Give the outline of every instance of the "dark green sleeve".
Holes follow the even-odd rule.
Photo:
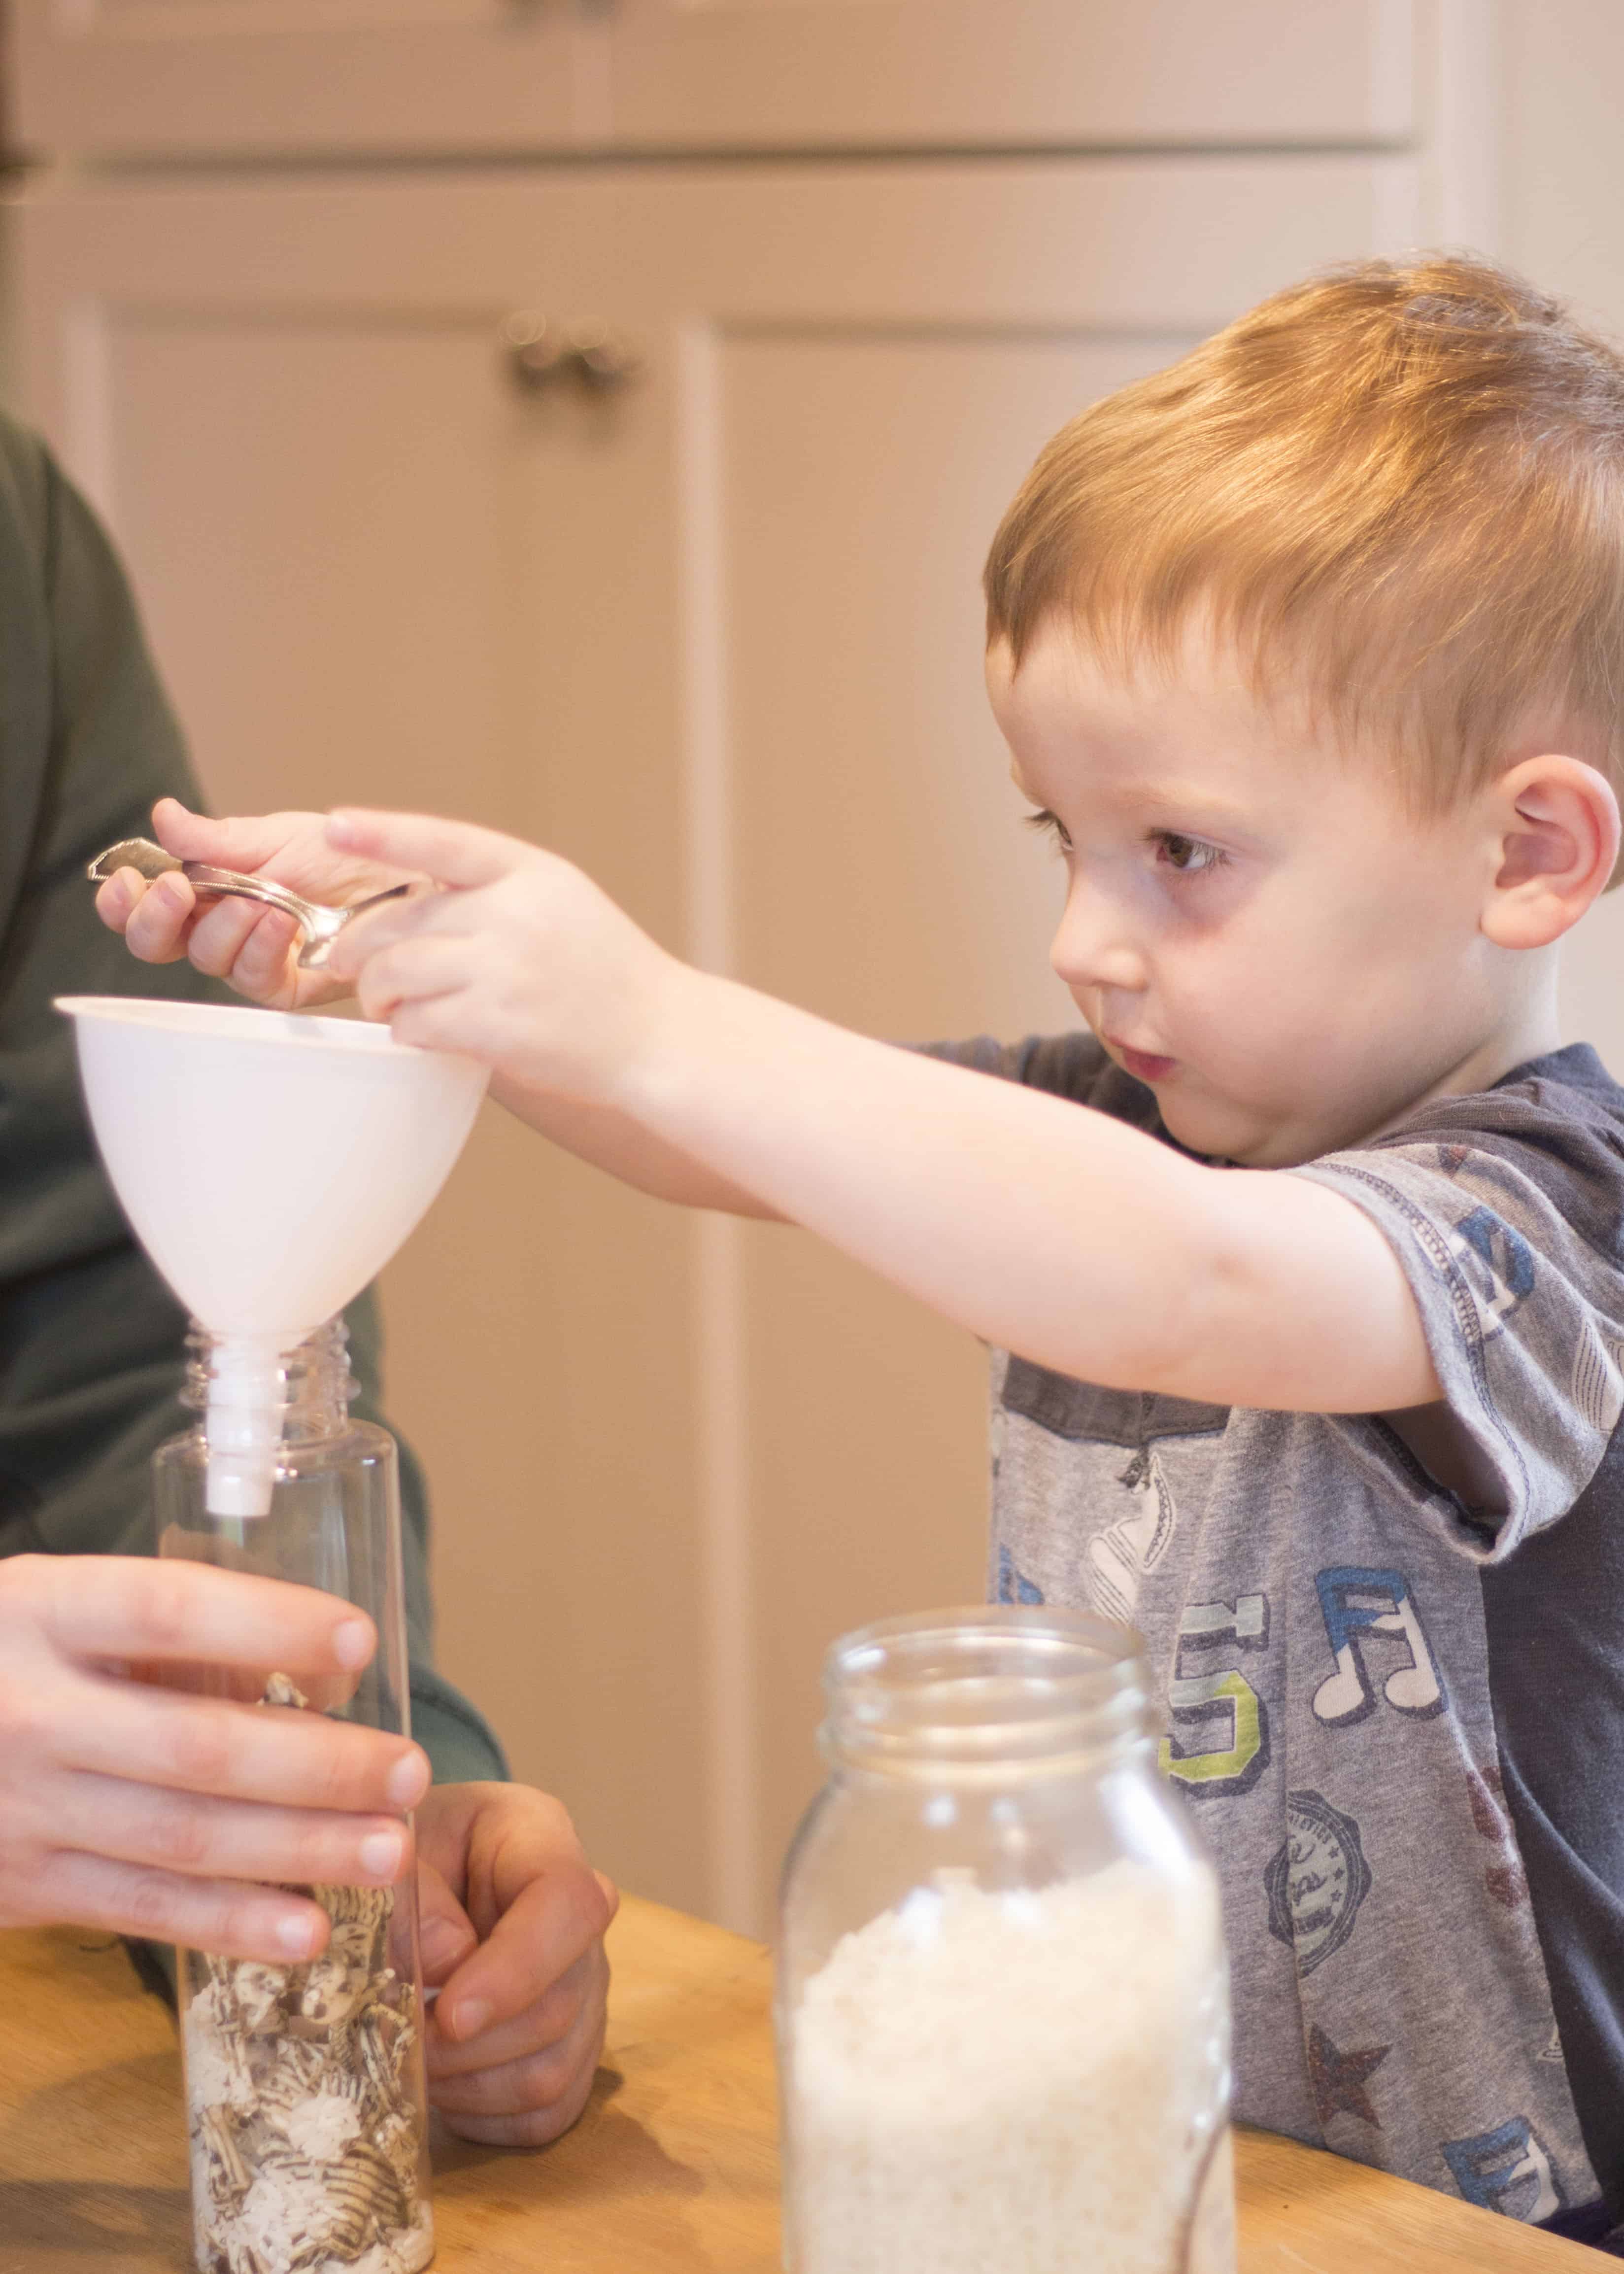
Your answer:
[[[177,1428],[185,1318],[132,1240],[100,1168],[80,1105],[69,1026],[50,1006],[59,992],[203,998],[215,990],[187,965],[139,966],[95,918],[85,864],[109,841],[148,832],[154,800],[170,793],[196,804],[198,791],[142,636],[127,584],[98,523],[36,440],[0,419],[0,1552],[148,1553],[152,1546],[147,1464],[153,1449]],[[433,1672],[426,1569],[427,1505],[419,1469],[402,1447],[404,1536],[417,1728],[441,1781],[506,1774],[500,1746],[477,1713]],[[350,1324],[363,1410],[377,1419],[379,1326],[370,1295],[354,1307]]]

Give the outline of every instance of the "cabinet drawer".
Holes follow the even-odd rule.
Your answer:
[[[1188,0],[622,0],[608,15],[614,134],[623,143],[679,147],[1097,147],[1357,143],[1401,139],[1412,124],[1413,29],[1409,0],[1225,0],[1219,7]]]
[[[1222,7],[1185,0],[13,0],[17,129],[26,149],[123,157],[515,153],[593,147],[651,149],[1241,147],[1391,143],[1410,132],[1414,71],[1411,0],[1229,0]]]
[[[580,132],[580,87],[590,79],[582,48],[602,40],[561,0],[12,0],[13,131],[27,152],[144,158],[538,149],[571,145]]]

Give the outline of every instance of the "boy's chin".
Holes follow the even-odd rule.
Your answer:
[[[1313,1158],[1320,1148],[1305,1129],[1294,1129],[1289,1123],[1225,1100],[1192,1096],[1181,1084],[1157,1098],[1163,1125],[1180,1147],[1207,1160],[1258,1168],[1289,1166]]]

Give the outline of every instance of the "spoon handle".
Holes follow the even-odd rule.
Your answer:
[[[290,915],[309,933],[320,928],[320,919],[329,913],[288,889],[264,879],[195,862],[182,862],[183,874],[199,890],[211,893],[247,898],[260,901]]]

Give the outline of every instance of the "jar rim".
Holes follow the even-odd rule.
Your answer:
[[[1125,1756],[1145,1743],[1147,1690],[1142,1641],[1134,1630],[1087,1611],[1049,1606],[983,1604],[888,1617],[840,1638],[829,1648],[823,1669],[828,1707],[821,1738],[831,1758],[863,1767],[982,1766],[1023,1761],[1051,1766]]]

